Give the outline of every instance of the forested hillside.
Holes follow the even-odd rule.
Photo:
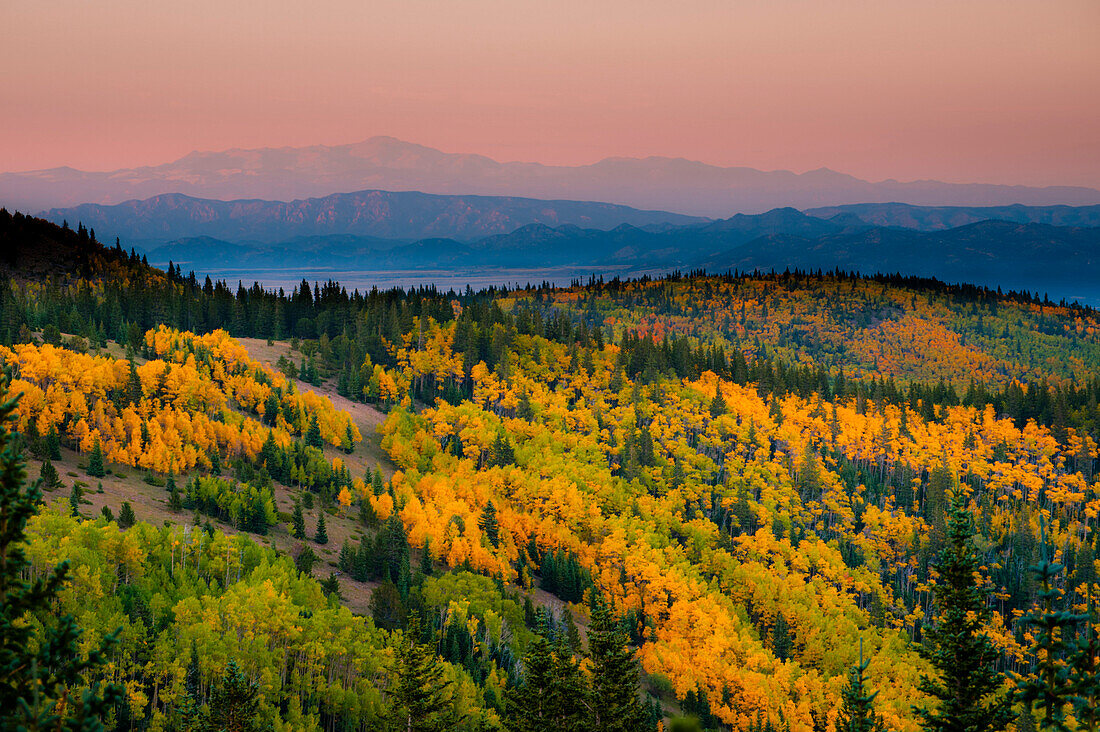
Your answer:
[[[0,291],[0,355],[18,416],[10,423],[48,497],[26,527],[26,567],[13,582],[31,581],[67,559],[70,570],[56,604],[84,631],[80,654],[107,643],[104,658],[69,685],[38,685],[46,699],[92,688],[105,699],[107,729],[481,729],[972,730],[1095,729],[1097,722],[1097,524],[1100,513],[1100,314],[1091,309],[930,280],[840,273],[688,276],[456,294],[433,291],[349,293],[333,282],[275,294],[152,269],[121,249],[98,246],[91,233],[0,214],[0,238],[37,237],[37,248],[74,246],[65,266],[27,267],[14,260]],[[136,520],[129,501],[110,508],[119,473],[141,475],[148,516],[167,516],[157,525]],[[386,415],[376,435],[364,434],[351,411],[365,405]],[[33,633],[50,633],[55,614],[31,609]],[[106,480],[104,510],[92,516],[85,496]],[[12,513],[14,473],[6,472],[3,512]]]

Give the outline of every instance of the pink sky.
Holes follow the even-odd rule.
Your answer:
[[[583,0],[317,0],[310,2],[207,0],[5,0],[0,8],[0,171],[69,165],[84,169],[107,169],[165,162],[197,149],[346,143],[384,134],[454,152],[479,152],[498,159],[580,164],[611,156],[678,155],[717,164],[803,171],[824,166],[874,180],[886,178],[1100,186],[1100,2],[1094,0]]]

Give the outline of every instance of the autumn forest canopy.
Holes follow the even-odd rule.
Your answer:
[[[1099,721],[1100,313],[1086,306],[926,278],[830,271],[707,272],[460,292],[424,288],[350,293],[337,282],[303,282],[289,292],[215,281],[173,265],[157,270],[120,242],[101,244],[92,232],[0,210],[0,478],[0,727],[7,729],[216,730],[796,730],[1096,730]]]

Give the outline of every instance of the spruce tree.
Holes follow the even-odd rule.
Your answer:
[[[127,529],[133,526],[136,522],[136,518],[130,503],[128,502],[123,502],[117,520],[118,526],[123,529]]]
[[[58,616],[59,594],[68,574],[68,562],[62,562],[33,581],[25,579],[30,566],[25,554],[26,525],[42,500],[38,481],[28,484],[19,438],[15,436],[12,425],[19,396],[0,401],[0,587],[0,730],[48,730],[59,729],[101,732],[103,716],[123,699],[123,688],[116,684],[101,685],[96,680],[76,698],[76,690],[86,683],[86,675],[104,665],[106,652],[117,642],[117,631],[109,635],[99,647],[85,653],[81,648],[81,631],[70,614]],[[0,394],[6,393],[12,377],[9,369],[0,374]],[[27,616],[51,619],[45,626],[24,622]]]
[[[56,468],[48,458],[42,464],[40,472],[40,478],[44,489],[48,491],[53,491],[61,487],[62,483]]]
[[[177,488],[174,485],[172,491],[170,492],[168,504],[170,510],[177,513],[182,510],[183,506],[180,494]]]
[[[316,415],[312,415],[309,423],[305,437],[305,442],[306,446],[318,449],[323,449],[324,443],[322,438],[318,420]]]
[[[452,702],[449,692],[451,682],[443,680],[443,670],[436,658],[432,649],[419,643],[420,630],[419,621],[414,616],[405,632],[401,634],[395,649],[395,678],[391,688],[391,721],[395,727],[410,732],[435,732],[450,728],[455,721]]]
[[[497,518],[497,512],[494,503],[490,500],[486,505],[479,520],[479,526],[494,548],[499,546],[499,526]]]
[[[74,517],[79,517],[83,491],[79,485],[74,483],[70,495],[69,499],[70,515]]]
[[[842,692],[842,704],[835,726],[836,732],[880,732],[885,730],[882,720],[874,711],[873,702],[878,692],[870,692],[866,687],[865,674],[870,662],[863,660],[862,638],[861,637],[859,662],[849,669],[848,684]]]
[[[965,730],[976,732],[994,732],[1005,729],[1012,717],[1010,699],[997,693],[1004,683],[998,668],[999,652],[983,630],[991,615],[985,578],[977,575],[981,562],[973,545],[974,523],[965,498],[959,492],[952,502],[945,547],[941,552],[936,563],[939,579],[932,592],[938,616],[925,632],[920,652],[936,670],[936,676],[922,678],[920,690],[939,702],[934,708],[916,708],[926,730],[942,732]]]
[[[537,635],[530,644],[523,660],[523,675],[521,683],[508,690],[507,695],[507,707],[509,714],[509,728],[515,732],[538,732],[553,727],[550,694],[554,679],[554,665],[549,642],[541,635]]]
[[[330,572],[329,577],[321,582],[321,588],[325,595],[341,600],[342,598],[339,581],[334,572]]]
[[[88,475],[99,478],[105,477],[105,473],[104,460],[100,443],[98,438],[96,438],[89,458],[89,462],[87,470]]]
[[[589,636],[589,650],[592,662],[592,697],[590,705],[592,729],[602,732],[631,732],[640,728],[643,723],[643,715],[638,696],[639,682],[638,666],[633,652],[627,645],[628,639],[606,603],[597,598],[592,613],[592,620]]]
[[[720,388],[717,388],[716,394],[709,407],[709,412],[712,418],[717,418],[727,413],[728,409],[727,405],[722,395]]]
[[[315,543],[322,545],[328,544],[328,539],[324,513],[322,510],[319,515],[315,537]]]
[[[300,501],[295,501],[292,517],[292,523],[293,535],[300,540],[305,540],[307,535],[306,530],[303,509]]]
[[[1016,696],[1028,709],[1035,709],[1042,715],[1036,720],[1040,730],[1053,730],[1057,732],[1068,732],[1066,708],[1074,699],[1074,685],[1071,679],[1071,669],[1067,661],[1073,654],[1072,638],[1074,627],[1087,616],[1056,608],[1055,601],[1062,595],[1057,586],[1057,580],[1064,570],[1064,566],[1049,560],[1044,519],[1040,519],[1040,543],[1042,547],[1042,559],[1030,569],[1039,583],[1038,599],[1041,606],[1021,619],[1024,624],[1031,627],[1034,637],[1030,655],[1036,660],[1034,677],[1018,680]]]
[[[48,459],[53,460],[61,460],[60,439],[56,427],[52,425],[45,439],[45,452]]]
[[[351,454],[354,449],[354,434],[353,434],[351,422],[350,421],[346,427],[345,433],[341,443],[341,449],[347,454]]]
[[[208,721],[208,729],[217,730],[221,732],[252,732],[260,729],[257,717],[259,709],[258,685],[246,678],[235,661],[231,659],[227,664],[221,683],[212,690],[209,706]]]

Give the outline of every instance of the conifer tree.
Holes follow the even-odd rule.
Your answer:
[[[293,535],[298,539],[305,540],[307,535],[306,531],[304,515],[301,502],[295,500],[294,509],[292,515],[292,525]]]
[[[65,561],[31,581],[24,578],[30,565],[24,552],[26,525],[42,500],[38,482],[28,484],[20,446],[12,428],[19,396],[0,402],[0,729],[49,730],[57,729],[101,732],[103,715],[122,700],[123,689],[118,685],[93,682],[76,698],[76,689],[83,685],[87,674],[105,663],[105,654],[117,641],[117,632],[109,635],[100,646],[86,653],[81,649],[81,631],[70,614],[57,617],[58,595],[69,571]],[[6,393],[11,379],[10,369],[0,374],[0,394]],[[43,626],[23,621],[28,616],[57,619]]]
[[[497,516],[497,512],[494,503],[490,500],[486,505],[479,520],[479,527],[486,536],[493,547],[499,547],[499,526]]]
[[[48,458],[42,464],[40,472],[40,476],[43,488],[48,491],[53,491],[61,487],[62,483],[56,468]]]
[[[1035,637],[1030,654],[1035,660],[1035,676],[1018,681],[1016,696],[1026,707],[1040,712],[1041,716],[1036,720],[1040,730],[1053,730],[1057,732],[1068,732],[1066,708],[1074,699],[1074,691],[1067,659],[1073,652],[1072,635],[1075,624],[1088,617],[1055,607],[1055,601],[1062,595],[1057,586],[1057,579],[1064,570],[1064,566],[1049,559],[1044,519],[1040,519],[1040,543],[1043,551],[1040,561],[1030,569],[1039,583],[1038,599],[1041,606],[1020,620],[1032,629]]]
[[[515,732],[538,732],[555,726],[552,721],[553,715],[550,705],[550,694],[554,679],[554,666],[550,645],[546,638],[540,634],[531,642],[523,659],[523,675],[522,682],[507,691],[507,707],[509,714],[509,728]]]
[[[395,650],[395,678],[391,690],[391,721],[397,728],[411,732],[432,732],[447,729],[455,722],[452,702],[449,693],[451,682],[443,680],[443,670],[430,647],[419,644],[420,629],[419,622],[414,616],[398,641]]]
[[[305,442],[306,446],[318,449],[323,449],[324,445],[319,426],[318,420],[316,415],[312,415],[309,423],[305,437]]]
[[[257,717],[259,709],[258,685],[246,678],[235,661],[230,659],[226,666],[221,683],[213,689],[210,698],[207,728],[224,732],[252,732],[260,729]]]
[[[716,390],[716,394],[709,406],[709,412],[712,418],[717,418],[727,413],[728,409],[727,405],[722,395],[720,387]]]
[[[75,517],[79,517],[83,491],[79,485],[74,483],[69,498],[70,514]]]
[[[133,526],[136,522],[136,518],[130,503],[128,502],[123,502],[117,520],[118,526],[123,529],[127,529]]]
[[[866,687],[865,674],[870,662],[863,659],[862,639],[860,639],[860,651],[859,662],[849,669],[848,684],[842,692],[842,704],[835,726],[836,732],[880,732],[885,730],[882,720],[874,711],[873,702],[878,692],[870,692]]]
[[[208,457],[210,461],[211,465],[210,471],[212,475],[218,476],[221,475],[222,470],[222,466],[220,452],[216,445],[208,452]]]
[[[601,599],[597,598],[592,611],[592,621],[589,636],[589,651],[592,662],[592,698],[590,705],[592,729],[602,732],[631,732],[640,728],[644,721],[638,696],[639,678],[637,663],[633,651],[627,646],[627,638],[608,605]]]
[[[351,422],[349,421],[344,434],[341,444],[341,448],[345,454],[351,454],[354,449],[354,434],[353,434]]]
[[[100,443],[97,437],[94,442],[92,450],[90,454],[87,472],[90,476],[101,478],[105,476],[104,460]]]
[[[431,576],[434,568],[432,556],[430,550],[430,539],[426,537],[422,550],[420,560],[420,572],[426,577]]]
[[[1005,729],[1011,718],[1010,700],[1003,695],[996,695],[1004,681],[997,669],[999,654],[991,639],[983,631],[991,613],[984,577],[977,576],[981,563],[973,544],[974,522],[964,497],[959,492],[952,502],[945,548],[941,552],[936,563],[939,579],[932,592],[938,616],[926,631],[920,651],[936,669],[936,676],[922,678],[920,690],[939,702],[935,708],[920,708],[915,710],[923,721],[925,729],[941,732],[972,730],[976,732],[994,732]]]
[[[328,543],[328,539],[325,521],[324,511],[320,511],[317,526],[315,537],[315,542],[320,545],[324,545]]]
[[[170,492],[168,504],[170,510],[177,513],[182,510],[183,506],[180,494],[178,489],[174,485],[172,491]]]
[[[45,439],[45,452],[48,459],[53,460],[61,460],[60,439],[56,427],[52,425]]]

